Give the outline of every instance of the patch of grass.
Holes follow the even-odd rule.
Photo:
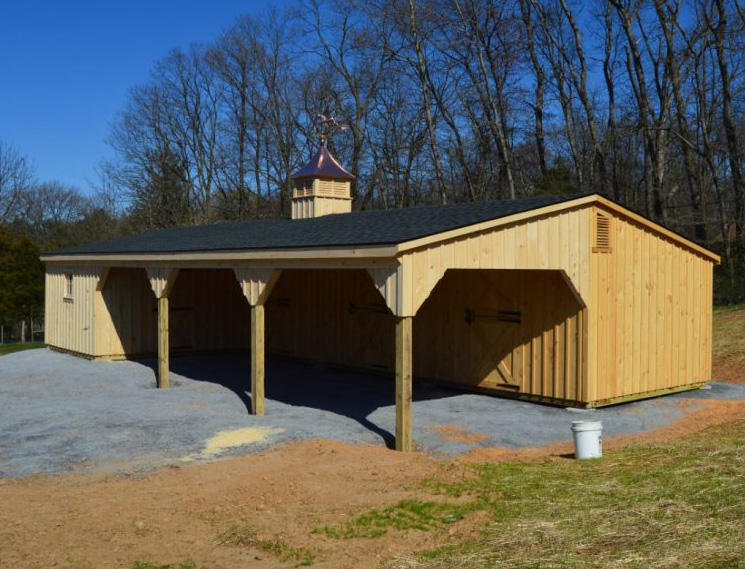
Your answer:
[[[720,314],[739,311],[741,310],[745,310],[745,303],[740,303],[742,304],[737,304],[724,306],[720,306],[714,307],[714,314]]]
[[[178,564],[155,564],[150,562],[144,561],[138,561],[133,564],[133,569],[197,569],[197,565],[191,560],[186,560],[188,561]]]
[[[263,539],[259,538],[254,530],[243,526],[236,525],[220,536],[219,540],[221,544],[243,547],[247,547],[263,551],[275,557],[285,563],[294,563],[296,567],[310,566],[315,563],[316,555],[313,551],[305,548],[296,548],[289,545],[283,540],[277,537],[270,539]]]
[[[6,344],[0,345],[0,356],[5,355],[12,353],[31,349],[35,349],[42,348],[45,346],[44,342],[28,342],[24,343],[18,343]]]
[[[712,374],[715,379],[740,380],[745,380],[745,305],[740,308],[732,307],[716,310],[713,317],[713,366]]]
[[[613,567],[644,568],[689,567],[700,568],[745,567],[745,523],[745,420],[708,430],[672,443],[631,447],[613,453],[599,461],[577,461],[552,458],[534,462],[481,464],[472,467],[475,474],[456,483],[429,482],[426,487],[447,497],[461,496],[467,507],[485,510],[488,515],[480,540],[442,547],[391,562],[388,569],[515,567]]]
[[[460,520],[469,512],[480,508],[476,502],[461,504],[446,502],[424,501],[412,499],[402,501],[383,509],[374,509],[357,517],[345,524],[337,526],[325,526],[315,529],[314,533],[323,534],[336,539],[367,538],[377,538],[382,536],[392,529],[400,531],[415,529],[424,531],[441,527],[447,524]]]

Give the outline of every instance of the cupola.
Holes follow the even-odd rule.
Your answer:
[[[304,219],[339,213],[348,213],[352,211],[351,181],[355,177],[344,168],[328,150],[323,144],[308,163],[292,175],[293,184],[292,207],[292,219]]]

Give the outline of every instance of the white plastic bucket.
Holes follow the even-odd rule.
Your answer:
[[[602,457],[602,425],[601,421],[581,420],[572,422],[572,429],[576,459],[581,459],[598,458]]]

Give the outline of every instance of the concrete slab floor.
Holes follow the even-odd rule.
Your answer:
[[[392,446],[395,429],[394,381],[392,377],[273,359],[267,361],[266,416],[250,416],[249,363],[247,354],[171,357],[171,389],[155,390],[155,361],[98,362],[40,349],[0,357],[0,477],[86,470],[139,473],[163,465],[233,454],[260,451],[278,443],[307,438],[321,438]],[[413,413],[415,447],[423,451],[447,455],[490,446],[517,448],[571,440],[570,422],[582,418],[602,420],[605,436],[636,433],[667,426],[695,408],[697,403],[683,407],[678,404],[681,397],[697,399],[745,399],[745,386],[713,382],[711,388],[590,411],[579,411],[464,392],[450,388],[415,382]]]

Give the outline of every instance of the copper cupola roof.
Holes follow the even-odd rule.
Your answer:
[[[351,180],[356,177],[345,169],[327,149],[325,146],[321,146],[315,155],[299,170],[290,176],[293,179],[311,177],[327,177],[341,179]]]

